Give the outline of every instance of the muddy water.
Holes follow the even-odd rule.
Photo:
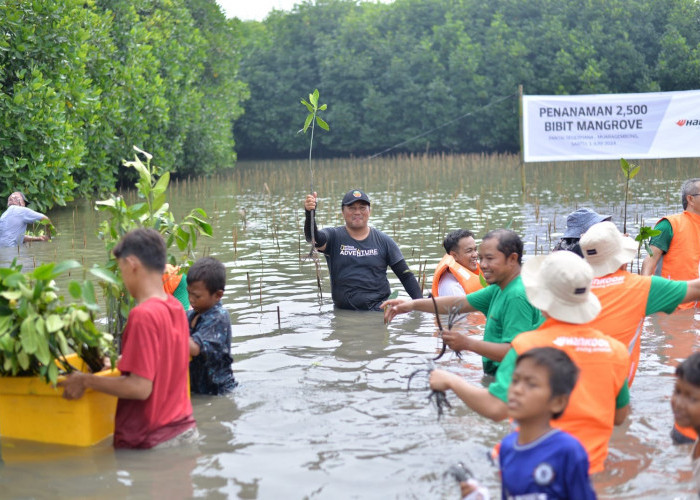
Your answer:
[[[323,298],[317,293],[314,265],[299,259],[309,250],[301,235],[303,216],[301,200],[309,188],[308,164],[304,162],[241,163],[232,175],[173,184],[169,197],[178,215],[200,206],[210,215],[216,237],[199,241],[198,255],[212,255],[225,262],[229,274],[223,303],[232,316],[234,372],[241,384],[230,397],[192,397],[202,441],[198,448],[147,452],[113,451],[108,442],[88,449],[41,445],[0,438],[4,463],[0,471],[0,497],[9,498],[276,498],[458,498],[457,487],[443,472],[458,460],[467,464],[495,496],[499,494],[497,469],[486,458],[487,451],[508,432],[508,426],[479,417],[450,395],[452,407],[440,421],[427,398],[425,379],[417,376],[407,394],[407,375],[426,366],[437,348],[432,317],[418,313],[400,318],[385,328],[380,314],[333,310],[326,266],[322,261]],[[404,158],[373,161],[316,161],[314,187],[319,193],[319,227],[340,224],[339,199],[351,187],[366,189],[372,199],[371,224],[394,237],[428,291],[444,233],[461,226],[482,234],[489,229],[511,225],[526,241],[526,257],[548,251],[565,228],[565,214],[583,205],[611,215],[622,229],[624,180],[615,162],[527,166],[527,193],[522,196],[517,158],[505,156],[485,157]],[[646,319],[641,364],[632,392],[632,414],[627,424],[615,430],[606,471],[594,479],[600,498],[693,498],[687,446],[671,446],[668,434],[672,421],[669,403],[675,363],[696,349],[700,319],[692,311]],[[0,252],[0,263],[17,258],[28,268],[45,261],[76,257],[87,265],[104,260],[103,245],[94,235],[100,217],[88,202],[49,213],[61,234],[53,242]],[[635,236],[640,225],[652,225],[661,214],[680,211],[678,191],[681,180],[698,174],[692,161],[643,162],[641,173],[631,182],[626,231]],[[437,363],[477,384],[484,383],[478,356],[468,354],[462,362],[447,355]],[[392,288],[401,286],[390,273]]]

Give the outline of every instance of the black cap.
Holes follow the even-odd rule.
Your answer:
[[[371,204],[368,196],[363,192],[359,190],[354,189],[347,192],[343,198],[342,202],[342,206],[347,206],[357,201],[364,201],[369,205]]]

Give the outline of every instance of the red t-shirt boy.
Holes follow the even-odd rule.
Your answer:
[[[64,387],[64,398],[79,399],[87,388],[117,396],[118,402],[115,423],[114,446],[118,448],[151,448],[172,440],[196,440],[196,426],[187,389],[189,354],[189,330],[185,313],[180,303],[164,291],[161,281],[166,259],[166,249],[161,235],[153,229],[137,229],[126,234],[113,250],[119,266],[124,284],[137,303],[130,313],[123,335],[122,354],[118,367],[123,374],[119,377],[97,377],[91,374],[75,372],[68,375],[60,385]]]

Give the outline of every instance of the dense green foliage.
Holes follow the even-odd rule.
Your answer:
[[[390,4],[360,3],[352,0],[321,0],[299,4],[291,13],[274,12],[263,22],[243,22],[244,44],[240,75],[250,88],[251,98],[246,105],[246,114],[234,125],[240,155],[253,156],[303,156],[307,143],[296,131],[297,101],[310,88],[318,88],[329,104],[328,120],[334,124],[333,133],[319,138],[317,153],[327,155],[375,153],[467,114],[474,113],[404,145],[394,151],[436,150],[460,152],[518,151],[517,86],[522,83],[526,94],[562,94],[617,93],[680,90],[700,88],[700,2],[688,0],[397,0]],[[507,96],[514,96],[485,108],[488,104]]]
[[[102,357],[109,354],[113,363],[116,357],[111,345],[112,337],[97,330],[93,320],[99,311],[92,282],[88,280],[81,281],[71,280],[69,290],[74,301],[68,304],[59,293],[55,279],[64,272],[81,268],[77,261],[65,261],[57,264],[52,262],[41,265],[26,274],[22,274],[22,266],[14,262],[8,267],[0,269],[0,376],[41,376],[45,381],[56,384],[60,367],[69,373],[73,369],[65,357],[74,352],[95,371],[102,369]]]
[[[123,197],[112,195],[107,200],[96,201],[96,208],[107,214],[107,218],[102,221],[97,232],[98,237],[104,242],[107,253],[107,262],[104,268],[99,269],[103,278],[101,283],[107,304],[107,321],[109,330],[119,342],[130,310],[133,306],[133,300],[125,286],[118,271],[118,263],[112,252],[117,243],[128,232],[137,228],[153,228],[162,235],[167,251],[167,258],[169,263],[176,266],[183,265],[188,268],[193,262],[195,249],[200,236],[212,237],[212,227],[206,220],[208,215],[200,208],[195,208],[178,223],[170,208],[170,204],[166,201],[168,188],[170,181],[170,173],[159,168],[151,163],[152,158],[151,154],[134,147],[137,152],[133,161],[124,161],[124,166],[133,169],[139,178],[135,185],[142,201],[132,204],[127,204]],[[144,164],[139,155],[147,158]]]
[[[232,123],[243,112],[240,102],[247,98],[247,90],[237,77],[240,41],[236,21],[228,21],[213,0],[0,0],[0,181],[0,200],[16,189],[24,191],[38,210],[64,204],[76,196],[102,195],[112,191],[123,170],[119,166],[134,144],[153,152],[165,168],[177,175],[207,173],[236,163]]]

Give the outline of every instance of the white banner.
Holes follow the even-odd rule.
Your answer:
[[[617,159],[621,158],[631,159],[700,157],[700,90],[687,91],[629,94],[613,94],[566,96],[523,96],[523,148],[524,162]]]

